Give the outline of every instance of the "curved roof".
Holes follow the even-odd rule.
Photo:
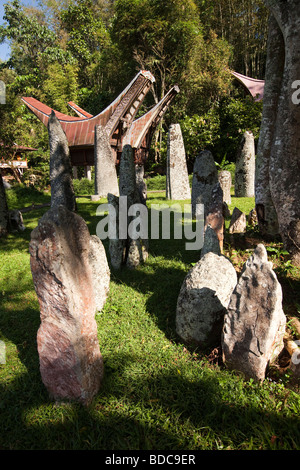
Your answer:
[[[83,146],[90,146],[94,145],[94,130],[96,125],[102,125],[110,138],[120,122],[126,122],[127,127],[130,125],[136,114],[140,105],[155,79],[149,71],[140,71],[118,97],[105,109],[96,116],[92,116],[80,109],[80,116],[70,116],[59,112],[55,110],[54,111],[66,135],[70,147]],[[22,97],[22,100],[26,105],[41,121],[47,127],[48,121],[53,109],[32,97]]]
[[[255,101],[259,101],[263,99],[264,93],[264,89],[265,81],[263,80],[254,79],[238,73],[236,72],[231,71],[231,74],[244,85],[250,93],[254,99]]]

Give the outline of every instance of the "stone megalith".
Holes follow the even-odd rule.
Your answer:
[[[148,258],[148,233],[145,234],[145,227],[141,227],[134,237],[131,233],[131,228],[134,224],[134,221],[138,219],[142,220],[146,218],[146,223],[148,223],[148,215],[146,206],[141,201],[136,182],[136,173],[134,161],[133,150],[130,145],[125,145],[123,149],[120,163],[119,176],[119,190],[120,198],[110,194],[108,196],[108,202],[113,206],[116,216],[116,227],[120,227],[120,217],[122,220],[122,231],[127,233],[120,234],[118,228],[116,231],[116,238],[110,238],[109,243],[109,249],[112,266],[118,270],[123,264],[133,269]],[[138,207],[142,214],[132,215],[131,210]]]
[[[221,170],[218,174],[218,179],[221,187],[223,191],[223,201],[228,205],[232,204],[231,203],[231,192],[232,180],[230,171],[225,170]]]
[[[50,172],[51,194],[51,207],[53,208],[62,205],[71,211],[76,211],[76,200],[73,187],[72,174],[72,169],[68,141],[59,121],[56,116],[54,111],[51,112],[48,123],[48,129],[50,153]]]
[[[107,197],[108,192],[119,196],[119,189],[116,168],[110,144],[109,139],[105,130],[102,125],[95,126],[94,153],[95,177],[95,194],[90,198],[93,200],[97,200],[103,197]]]
[[[247,380],[251,378],[258,381],[264,380],[265,376],[267,365],[277,357],[284,347],[283,339],[285,332],[286,319],[282,307],[282,289],[272,268],[272,263],[268,262],[266,248],[260,243],[244,265],[238,284],[232,294],[224,320],[224,325],[222,335],[222,345],[223,359],[228,368],[242,372]]]
[[[147,195],[147,186],[146,182],[144,178],[144,165],[136,164],[135,167],[136,179],[136,183],[140,198],[141,202],[146,205]]]
[[[206,254],[209,252],[212,252],[218,255],[221,255],[221,250],[219,240],[216,232],[209,224],[205,227],[204,238],[204,242],[203,246],[201,250],[201,258]]]
[[[210,202],[207,203],[206,208],[207,206],[205,222],[205,226],[210,225],[215,231],[218,239],[221,253],[223,249],[224,233],[224,226],[225,220],[224,222],[223,197],[223,191],[219,182],[218,182],[211,188],[211,195]]]
[[[194,164],[193,173],[191,203],[192,201],[192,216],[195,217],[196,215],[196,204],[204,204],[204,216],[206,219],[207,212],[211,202],[212,192],[213,189],[218,182],[218,173],[212,153],[206,150],[201,152],[196,158]]]
[[[37,344],[40,363],[40,369],[42,380],[52,398],[56,400],[73,400],[88,405],[99,389],[103,375],[103,361],[99,346],[95,316],[96,309],[92,269],[89,258],[90,250],[90,235],[86,224],[80,216],[62,206],[51,208],[40,220],[38,225],[32,232],[29,248],[30,252],[30,264],[35,290],[39,301],[41,322],[37,335]]]
[[[110,283],[110,271],[109,266],[107,260],[105,249],[102,242],[98,236],[92,235],[90,238],[89,262],[92,269],[92,277],[95,297],[96,311],[100,312],[105,304],[109,293]]]
[[[224,317],[229,303],[231,294],[237,283],[237,274],[230,260],[224,256],[211,252],[207,252],[193,267],[187,275],[181,287],[177,302],[176,317],[176,331],[180,338],[187,344],[202,347],[202,348],[219,346],[221,342],[221,335]]]
[[[237,153],[236,161],[235,180],[235,197],[254,197],[255,193],[255,146],[254,137],[252,133],[253,132],[245,131],[240,143]]]
[[[179,124],[172,124],[169,128],[167,144],[167,161],[166,184],[166,198],[172,200],[185,200],[191,198],[191,193],[187,168],[185,149],[181,129]]]

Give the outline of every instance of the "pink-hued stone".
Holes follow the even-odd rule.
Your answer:
[[[33,280],[40,306],[41,324],[37,334],[37,342],[42,380],[50,395],[56,400],[74,400],[87,405],[99,390],[103,375],[103,360],[100,351],[95,318],[95,298],[93,285],[92,270],[89,263],[90,235],[85,222],[81,217],[62,206],[48,210],[31,234],[30,251],[31,256],[30,261]]]

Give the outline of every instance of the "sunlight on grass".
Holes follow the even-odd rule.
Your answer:
[[[135,270],[112,271],[109,297],[101,313],[96,314],[99,342],[105,368],[103,385],[91,405],[86,408],[74,403],[53,403],[41,381],[39,370],[36,337],[40,322],[39,307],[32,280],[28,247],[31,231],[47,208],[24,213],[26,229],[22,234],[14,233],[1,242],[0,289],[0,339],[6,343],[6,364],[0,364],[0,448],[5,449],[107,449],[113,450],[156,449],[164,450],[269,449],[297,449],[300,443],[299,424],[300,404],[299,395],[279,381],[265,381],[262,386],[244,381],[242,377],[211,361],[205,352],[189,348],[182,344],[175,333],[175,318],[177,298],[183,279],[191,267],[199,258],[199,252],[189,252],[184,249],[184,240],[151,240],[149,260]],[[77,198],[78,212],[87,221],[91,234],[95,233],[97,223],[96,208],[100,202],[91,202],[89,198]],[[150,193],[147,206],[154,203],[171,205],[175,201],[166,201],[162,193]],[[236,205],[247,213],[253,208],[253,201],[233,200],[232,207]]]

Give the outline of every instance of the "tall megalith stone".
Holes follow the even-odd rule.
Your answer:
[[[224,202],[228,205],[232,204],[231,203],[231,192],[232,180],[230,171],[225,170],[221,170],[218,175],[219,182],[221,187],[223,191],[223,202]]]
[[[95,172],[95,195],[92,196],[92,200],[96,200],[102,197],[107,197],[108,192],[119,196],[119,189],[116,168],[110,144],[109,139],[105,130],[102,125],[95,126],[94,158]]]
[[[109,249],[112,265],[117,269],[124,265],[132,269],[137,266],[148,258],[148,244],[149,244],[147,227],[143,227],[143,222],[148,223],[148,215],[145,203],[141,201],[136,179],[136,170],[134,161],[133,148],[129,145],[124,145],[122,153],[119,171],[119,190],[120,198],[109,193],[108,196],[108,201],[111,205],[114,211],[115,217],[115,223],[117,228],[115,238],[110,238],[109,243]],[[141,222],[137,224],[140,230],[134,230],[134,225],[137,219]],[[120,224],[122,227],[122,234],[119,230]]]
[[[90,235],[86,224],[81,217],[63,206],[58,206],[49,210],[40,220],[38,226],[32,231],[30,246],[30,263],[33,280],[40,307],[40,316],[41,322],[37,335],[37,342],[42,380],[52,398],[56,400],[68,400],[89,404],[99,389],[102,381],[103,373],[103,362],[97,335],[97,325],[95,319],[96,306],[93,279],[93,271],[90,260]]]
[[[181,129],[179,124],[174,124],[169,127],[167,146],[167,162],[166,185],[166,198],[173,200],[185,200],[191,198],[191,192],[189,182],[186,159],[185,149]]]
[[[59,121],[56,116],[54,111],[51,112],[48,123],[48,129],[50,153],[50,173],[51,195],[51,207],[56,207],[62,205],[71,211],[76,211],[76,200],[73,187],[72,174],[72,169],[68,141]]]
[[[208,212],[211,202],[212,192],[218,182],[218,173],[216,165],[213,157],[211,152],[207,150],[201,151],[199,155],[195,159],[193,171],[192,190],[191,200],[192,204],[192,214],[194,218],[196,215],[196,210],[197,204],[204,204],[204,211],[205,219]]]
[[[240,143],[237,153],[236,161],[235,180],[235,197],[254,197],[255,193],[255,143],[253,133],[248,131],[245,131]]]

